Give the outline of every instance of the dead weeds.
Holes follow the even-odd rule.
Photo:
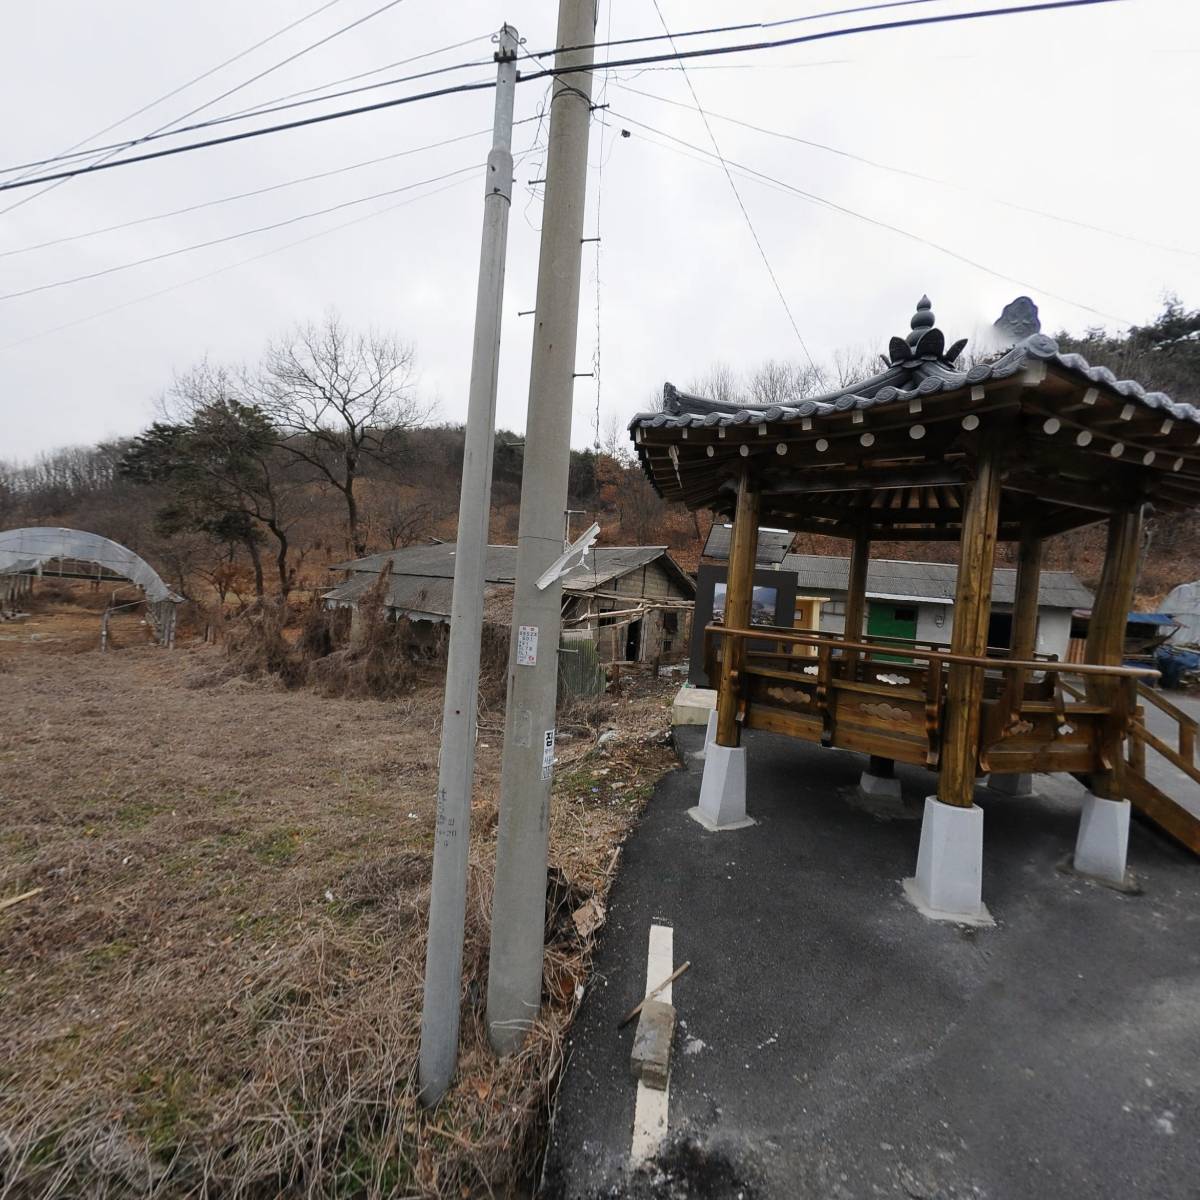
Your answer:
[[[513,1195],[534,1177],[563,1055],[564,1037],[586,984],[592,942],[624,837],[636,819],[649,786],[674,760],[665,745],[667,683],[612,701],[604,718],[620,735],[598,748],[596,724],[579,725],[562,740],[551,832],[552,871],[543,1017],[519,1055],[498,1062],[488,1049],[483,1020],[500,738],[483,732],[479,744],[464,966],[461,1067],[455,1087],[429,1114],[415,1104],[415,1072],[432,840],[440,690],[420,681],[401,700],[339,700],[244,677],[195,690],[184,679],[221,667],[221,650],[139,648],[104,655],[12,654],[0,699],[0,896],[45,888],[0,916],[0,1197],[266,1196],[352,1197]]]

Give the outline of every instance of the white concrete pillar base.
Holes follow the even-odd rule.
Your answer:
[[[894,776],[890,777],[883,777],[872,774],[868,771],[864,771],[860,777],[859,788],[865,796],[877,799],[889,799],[899,801],[901,797],[901,787],[899,779]]]
[[[717,733],[717,713],[715,709],[708,714],[704,743],[704,749],[707,750],[709,746],[715,742]]]
[[[1111,800],[1098,797],[1089,792],[1085,793],[1072,866],[1076,872],[1108,883],[1123,885],[1125,881],[1131,807],[1128,800]]]
[[[1006,773],[1004,774],[992,774],[989,779],[988,785],[991,790],[1012,798],[1027,798],[1034,795],[1033,780],[1032,774],[1026,773]]]
[[[744,748],[723,746],[715,741],[707,747],[699,802],[698,806],[688,810],[688,815],[712,832],[744,828],[756,823],[746,815],[746,752]]]
[[[966,808],[946,804],[931,796],[926,798],[922,823],[916,875],[904,881],[904,890],[911,902],[925,915],[934,919],[977,925],[993,925],[994,921],[982,901],[983,810],[976,806]]]

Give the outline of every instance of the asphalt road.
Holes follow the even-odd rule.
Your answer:
[[[1071,780],[1038,777],[1035,800],[978,795],[986,811],[984,893],[998,927],[976,931],[925,920],[902,898],[900,879],[914,870],[922,799],[933,788],[930,774],[900,768],[907,806],[871,812],[856,796],[861,757],[755,733],[748,735],[752,829],[708,834],[685,815],[699,793],[701,729],[676,730],[688,766],[663,781],[626,849],[598,956],[598,971],[575,1029],[546,1168],[544,1195],[551,1197],[647,1196],[778,1197],[829,1200],[879,1196],[985,1200],[1200,1198],[1200,862],[1135,821],[1129,857],[1144,894],[1128,895],[1086,882],[1060,869],[1074,845],[1079,789]],[[627,1166],[635,1093],[628,1060],[634,1027],[615,1027],[645,987],[647,930],[654,919],[674,926],[674,961],[694,964],[673,988],[679,1020],[671,1073],[668,1140],[657,1164],[630,1176]]]

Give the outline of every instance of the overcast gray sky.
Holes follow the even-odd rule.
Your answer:
[[[1200,7],[1195,0],[1124,0],[1111,4],[843,38],[691,64],[690,75],[725,158],[805,191],[817,200],[746,178],[737,185],[810,353],[824,363],[842,346],[882,350],[925,290],[949,339],[970,334],[1022,291],[1036,297],[1047,330],[1148,320],[1168,290],[1200,305],[1195,138]],[[49,448],[138,432],[173,373],[201,359],[252,361],[270,337],[333,306],[355,325],[391,328],[417,347],[420,388],[448,421],[464,418],[482,195],[482,170],[278,229],[0,303],[0,459],[23,460]],[[711,149],[680,70],[626,68],[608,76],[606,125],[594,125],[587,233],[604,242],[585,246],[578,365],[590,370],[597,336],[596,264],[599,260],[600,385],[581,378],[575,391],[575,445],[594,440],[597,406],[626,420],[668,379],[682,385],[718,358],[741,370],[769,358],[805,357],[719,164],[662,136]],[[44,0],[5,8],[3,163],[14,164],[56,153],[318,7],[318,0]],[[0,253],[488,129],[492,94],[479,91],[74,179],[0,217]],[[254,197],[0,259],[0,289],[5,295],[338,205],[484,162],[488,140],[482,136]],[[394,73],[489,58],[487,35],[507,19],[535,50],[553,46],[556,5],[549,0],[406,0],[203,113],[221,115],[478,36],[480,40]],[[540,152],[519,162],[510,238],[498,423],[523,429],[531,321],[538,251]],[[138,134],[181,115],[376,7],[384,0],[338,0],[320,15],[100,139]],[[750,20],[776,20],[850,6],[850,0],[659,0],[672,31]],[[601,0],[599,33],[617,38],[662,32],[652,0]],[[764,31],[774,37],[913,15],[994,7],[993,0],[932,0],[914,7]],[[517,119],[536,115],[546,87],[535,81],[518,88]],[[432,81],[493,78],[490,64]],[[516,128],[517,151],[533,146],[536,122]],[[1031,207],[1124,237],[1022,211]],[[730,123],[728,116],[826,149]],[[0,209],[26,193],[0,193]]]

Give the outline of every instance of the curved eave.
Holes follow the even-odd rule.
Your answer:
[[[1063,528],[1071,528],[1071,509],[1084,509],[1074,524],[1084,524],[1137,496],[1174,511],[1200,506],[1200,410],[1089,365],[1077,355],[1061,355],[1052,339],[1035,336],[997,361],[958,371],[936,362],[906,364],[903,382],[878,381],[872,395],[853,390],[788,406],[745,408],[710,404],[707,412],[669,411],[638,416],[630,425],[643,468],[663,499],[730,512],[729,480],[746,465],[764,480],[764,500],[798,474],[828,503],[832,494],[869,491],[873,479],[881,492],[903,487],[895,480],[910,474],[915,489],[931,478],[942,491],[909,498],[915,515],[912,527],[900,526],[900,536],[917,538],[920,526],[948,507],[945,490],[968,481],[980,437],[1005,437],[1014,461],[1010,490],[1037,498],[1027,474],[1041,471],[1047,478],[1043,508]],[[944,514],[935,523],[946,537]]]

